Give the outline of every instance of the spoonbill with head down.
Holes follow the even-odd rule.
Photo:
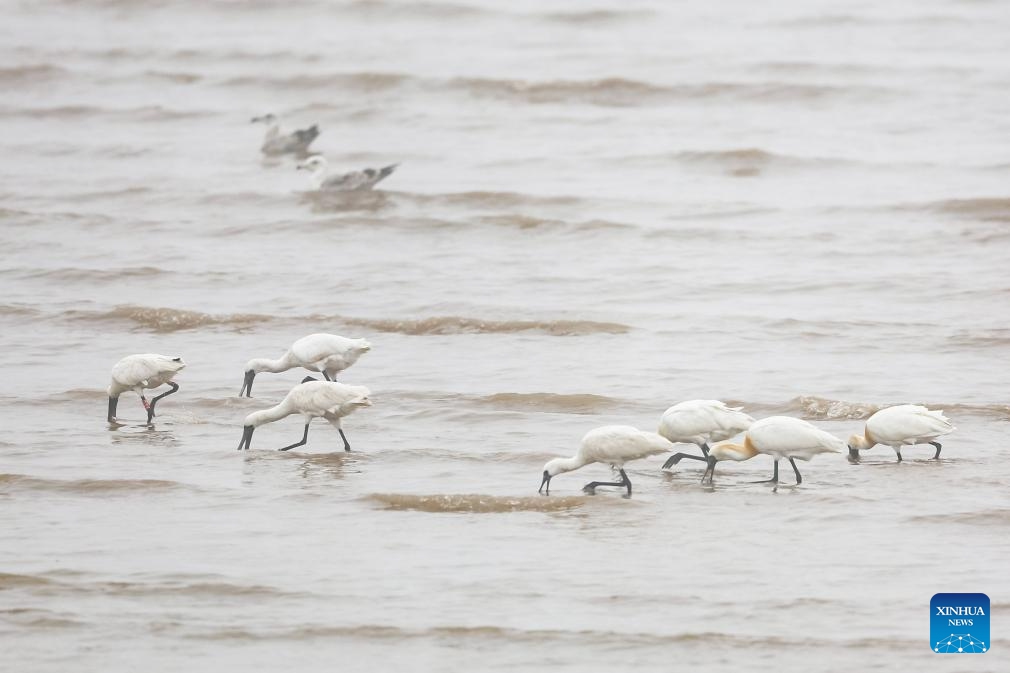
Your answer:
[[[941,410],[931,410],[921,405],[898,405],[879,410],[866,421],[863,434],[850,437],[848,444],[850,462],[859,462],[860,458],[859,450],[868,450],[877,444],[891,446],[897,455],[897,462],[902,462],[901,446],[931,443],[936,449],[933,459],[939,459],[942,445],[934,439],[952,432],[955,428]]]
[[[802,483],[802,478],[794,459],[807,460],[820,453],[843,452],[846,446],[843,441],[803,420],[784,416],[772,416],[754,422],[747,430],[742,445],[726,442],[713,447],[708,458],[708,467],[702,478],[702,482],[713,479],[716,462],[723,460],[746,460],[760,453],[772,456],[774,460],[774,474],[768,483],[779,483],[779,459],[788,458],[794,471],[797,485]]]
[[[293,414],[301,414],[305,421],[303,437],[299,442],[280,448],[282,452],[306,444],[309,425],[314,418],[321,417],[337,428],[344,443],[344,451],[350,451],[351,447],[341,427],[341,419],[359,407],[371,405],[368,388],[327,381],[319,381],[311,377],[306,377],[302,382],[294,387],[279,404],[271,408],[251,413],[245,418],[242,438],[237,450],[249,449],[254,430],[261,425],[279,420]]]
[[[317,333],[298,339],[281,358],[274,360],[267,358],[252,359],[246,364],[244,382],[239,396],[245,395],[251,397],[252,385],[257,372],[268,372],[277,373],[300,367],[315,372],[321,372],[327,381],[335,381],[337,374],[354,364],[361,355],[371,349],[370,343],[364,339],[353,339],[333,334]]]
[[[251,123],[263,123],[267,125],[267,130],[260,150],[266,155],[279,155],[289,153],[304,155],[308,152],[308,147],[320,133],[318,127],[314,125],[307,129],[301,130],[296,130],[291,133],[282,133],[280,129],[280,122],[277,116],[272,114],[268,114],[252,118]]]
[[[173,377],[187,365],[180,358],[154,354],[137,354],[124,357],[113,368],[111,374],[112,379],[108,389],[108,423],[115,423],[119,397],[124,391],[132,390],[138,394],[147,413],[147,423],[150,423],[155,415],[155,405],[157,401],[176,392],[180,386],[172,381]],[[170,390],[155,397],[149,403],[143,390],[157,388],[163,384],[170,386]]]
[[[695,443],[701,450],[704,456],[682,453],[673,454],[662,466],[665,470],[685,458],[706,461],[709,455],[709,443],[726,440],[748,429],[755,419],[742,411],[742,407],[729,407],[719,400],[690,400],[671,406],[662,416],[657,433],[673,443]]]
[[[545,464],[540,491],[549,494],[550,481],[556,475],[575,470],[592,463],[608,463],[621,474],[622,482],[590,482],[583,487],[584,492],[593,493],[597,486],[618,486],[627,488],[627,497],[631,495],[632,485],[623,467],[626,462],[664,453],[671,449],[670,443],[662,437],[654,433],[642,431],[630,426],[616,425],[608,425],[591,430],[583,438],[579,449],[573,457],[553,459]]]

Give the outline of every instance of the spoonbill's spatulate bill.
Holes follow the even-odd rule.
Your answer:
[[[144,408],[147,413],[147,422],[150,424],[155,415],[155,404],[161,399],[176,392],[180,386],[172,381],[173,377],[187,365],[180,358],[154,354],[137,354],[124,357],[114,366],[111,373],[111,381],[108,391],[108,423],[117,423],[116,415],[119,397],[125,391],[132,390],[139,395]],[[156,388],[166,383],[171,389],[155,397],[149,403],[143,390]]]
[[[809,460],[816,454],[831,452],[844,452],[846,447],[845,442],[803,420],[785,416],[772,416],[754,422],[745,433],[743,444],[723,443],[717,453],[714,448],[708,459],[708,468],[702,480],[713,478],[715,465],[718,460],[745,460],[759,453],[772,456],[775,460],[773,477],[767,482],[778,483],[779,477],[779,460],[784,458],[788,459],[794,471],[797,485],[802,483],[802,478],[794,459]]]
[[[321,372],[327,381],[335,381],[338,373],[346,369],[356,362],[361,355],[371,349],[370,343],[364,339],[354,339],[332,334],[318,333],[298,339],[281,358],[274,360],[267,358],[252,359],[246,364],[244,382],[239,396],[245,395],[251,397],[252,385],[257,372],[269,372],[276,373],[299,367],[315,372]]]
[[[590,430],[583,438],[579,449],[573,457],[554,459],[545,464],[540,491],[549,494],[550,481],[556,475],[575,470],[592,463],[607,463],[620,472],[622,482],[590,482],[583,487],[584,492],[593,493],[598,486],[613,486],[626,487],[628,497],[632,492],[632,485],[623,467],[626,462],[664,453],[671,450],[671,444],[664,438],[654,433],[642,431],[631,426],[609,425]]]
[[[371,190],[376,184],[392,174],[399,164],[394,164],[379,168],[371,168],[330,176],[327,162],[325,158],[317,155],[310,158],[297,166],[297,170],[307,170],[312,171],[310,178],[312,184],[315,189],[321,191],[362,191]]]
[[[308,151],[309,146],[320,133],[318,127],[314,125],[307,129],[301,130],[296,130],[291,133],[283,133],[280,128],[280,122],[276,115],[268,114],[252,118],[252,123],[263,123],[267,125],[267,129],[261,149],[264,154],[269,155],[296,154],[305,155]]]
[[[739,407],[729,407],[719,400],[690,400],[671,406],[661,417],[658,433],[669,441],[675,443],[691,443],[697,445],[702,451],[702,456],[684,453],[676,453],[664,463],[663,469],[668,469],[685,458],[706,461],[709,454],[709,443],[726,440],[748,429],[755,420]]]
[[[758,452],[749,438],[745,437],[743,443],[736,444],[728,442],[713,444],[706,459],[708,464],[705,472],[702,477],[702,483],[713,483],[715,466],[717,462],[729,460],[738,462],[748,460],[758,454]]]
[[[295,386],[279,404],[271,408],[251,413],[245,419],[243,433],[238,450],[249,449],[254,430],[261,425],[273,422],[294,414],[301,414],[305,421],[303,437],[299,442],[280,448],[281,452],[306,444],[310,422],[315,418],[323,418],[338,430],[343,441],[345,451],[350,451],[351,447],[341,427],[341,419],[361,406],[371,406],[368,389],[361,386],[346,385],[338,382],[319,381],[307,376],[303,382]]]
[[[942,446],[936,439],[952,432],[955,428],[941,410],[931,410],[921,405],[898,405],[879,410],[866,421],[863,435],[853,435],[848,442],[849,458],[850,462],[859,462],[860,458],[859,450],[868,450],[877,444],[889,446],[896,452],[898,462],[902,461],[901,447],[919,444],[930,444],[936,448],[933,459],[939,459]]]

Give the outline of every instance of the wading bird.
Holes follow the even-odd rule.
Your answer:
[[[370,343],[364,339],[353,339],[333,334],[317,333],[298,339],[281,358],[274,360],[267,358],[252,359],[246,365],[243,385],[239,396],[245,395],[251,397],[252,386],[256,374],[260,372],[278,373],[299,367],[315,372],[321,372],[327,381],[335,381],[338,373],[346,369],[356,362],[361,355],[371,349]]]
[[[307,153],[309,145],[313,142],[320,132],[316,124],[305,130],[297,130],[291,133],[282,133],[280,129],[280,122],[277,116],[269,113],[260,117],[253,117],[251,123],[263,123],[267,125],[267,129],[261,149],[264,154],[271,155],[278,155],[290,153],[303,155]]]
[[[803,482],[794,459],[809,461],[816,454],[830,452],[843,452],[846,446],[843,441],[803,420],[784,416],[772,416],[754,422],[746,432],[742,444],[726,442],[713,447],[708,458],[708,467],[701,481],[713,480],[716,462],[722,460],[746,460],[760,453],[772,456],[774,460],[774,476],[765,483],[779,483],[779,459],[788,459],[794,471],[797,485]]]
[[[622,486],[627,488],[627,497],[632,494],[632,485],[623,467],[626,462],[664,453],[671,450],[671,445],[667,440],[654,433],[642,431],[630,426],[616,425],[608,425],[591,430],[583,437],[579,450],[572,458],[557,458],[545,463],[540,491],[549,494],[550,481],[556,475],[575,470],[592,463],[606,463],[619,472],[623,481],[617,482],[590,482],[583,487],[584,492],[593,493],[598,486]]]
[[[752,417],[742,412],[741,407],[729,407],[719,400],[690,400],[672,406],[663,413],[657,433],[673,443],[693,443],[701,449],[703,456],[683,453],[676,453],[667,460],[662,467],[666,469],[686,458],[695,460],[706,461],[709,455],[709,443],[726,440],[748,429],[754,421]]]
[[[931,410],[919,405],[898,405],[879,410],[866,421],[863,435],[854,435],[848,440],[849,462],[860,462],[859,450],[868,450],[877,444],[890,446],[896,453],[898,462],[902,462],[901,446],[931,443],[936,449],[933,459],[939,459],[942,445],[934,439],[952,432],[955,428],[945,416],[942,410]]]
[[[371,406],[368,388],[327,381],[319,381],[311,377],[306,377],[302,382],[294,387],[279,404],[271,408],[251,413],[245,418],[242,438],[237,450],[249,449],[254,431],[259,426],[279,420],[293,414],[301,414],[305,421],[303,437],[299,442],[280,448],[281,452],[307,444],[309,425],[313,419],[319,417],[323,418],[337,429],[344,443],[344,451],[350,451],[351,447],[341,427],[341,419],[361,406]]]
[[[186,366],[182,359],[156,354],[137,354],[124,357],[113,368],[111,374],[112,379],[108,391],[108,423],[117,423],[116,414],[119,397],[125,391],[132,390],[139,395],[144,408],[147,412],[147,423],[150,423],[155,415],[155,405],[157,401],[176,392],[180,386],[171,380],[176,374]],[[144,390],[158,387],[165,383],[172,389],[155,397],[149,402],[144,394]]]
[[[370,190],[379,182],[392,174],[399,164],[393,164],[378,169],[368,168],[358,171],[354,171],[338,175],[329,176],[328,164],[325,158],[321,156],[313,156],[298,165],[296,169],[312,171],[310,181],[315,189],[321,191],[365,191]]]

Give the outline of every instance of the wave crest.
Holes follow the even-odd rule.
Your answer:
[[[30,82],[34,80],[48,79],[67,72],[62,68],[48,64],[34,64],[29,65],[4,68],[0,68],[0,83],[9,84],[22,84]]]
[[[554,413],[593,414],[602,413],[621,405],[620,401],[616,399],[593,394],[518,393],[499,393],[478,399],[479,402],[501,409],[516,411],[536,411]]]
[[[169,332],[206,327],[227,326],[239,329],[247,328],[259,323],[282,321],[294,323],[326,323],[371,329],[375,331],[410,335],[505,334],[524,332],[540,332],[554,336],[574,336],[594,334],[625,334],[632,328],[624,324],[583,320],[493,320],[456,316],[441,316],[407,319],[360,318],[316,314],[304,316],[278,317],[262,314],[212,314],[189,310],[123,305],[108,311],[70,311],[64,314],[68,319],[98,322],[131,322],[140,328],[161,332]]]
[[[69,493],[84,495],[99,495],[120,492],[173,490],[183,486],[180,482],[151,479],[86,479],[64,480],[43,478],[17,474],[0,474],[0,491],[19,489]]]
[[[128,305],[123,305],[106,312],[82,311],[69,311],[66,315],[71,319],[101,322],[112,321],[122,321],[133,322],[139,327],[159,332],[171,332],[209,326],[227,325],[240,327],[273,320],[271,316],[256,314],[233,314],[217,315],[194,311],[166,308],[156,308]]]
[[[885,406],[870,403],[848,402],[812,396],[802,396],[791,399],[788,406],[793,410],[801,412],[805,417],[821,420],[832,420],[865,419]]]
[[[583,506],[587,503],[587,498],[573,496],[555,497],[533,496],[515,497],[472,494],[447,494],[425,495],[397,494],[371,494],[367,499],[379,504],[385,509],[417,511],[436,513],[501,513],[527,511],[540,512],[551,512],[568,510]]]
[[[1010,198],[971,198],[969,199],[952,199],[939,201],[928,204],[927,208],[951,215],[967,217],[984,221],[1003,222],[1010,222]]]
[[[877,411],[900,403],[887,403],[881,404],[862,402],[850,402],[813,396],[800,396],[792,399],[783,407],[733,402],[758,411],[764,408],[775,413],[801,413],[804,417],[816,420],[855,420],[868,418]],[[917,402],[899,402],[902,403],[922,404],[931,409],[942,410],[951,415],[956,413],[1005,419],[1010,417],[1010,405],[1002,404],[931,403]]]
[[[553,336],[579,336],[593,334],[623,334],[630,331],[630,327],[624,324],[581,320],[550,320],[546,321],[512,320],[499,321],[455,316],[444,316],[419,319],[398,320],[394,319],[342,319],[348,324],[369,328],[378,331],[414,335],[489,334],[507,334],[532,331],[544,333]]]

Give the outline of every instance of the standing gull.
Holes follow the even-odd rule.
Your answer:
[[[307,129],[286,133],[281,132],[279,119],[273,114],[252,118],[251,123],[263,123],[268,126],[261,149],[264,154],[271,155],[278,155],[290,153],[306,155],[309,146],[320,133],[318,126],[314,125]]]
[[[703,456],[683,453],[674,454],[663,465],[664,470],[685,458],[706,461],[709,454],[709,443],[726,440],[748,429],[755,420],[737,407],[729,407],[719,400],[690,400],[671,406],[663,415],[657,432],[672,443],[695,443],[702,451]]]
[[[335,382],[319,381],[307,376],[303,381],[292,389],[281,403],[271,408],[251,413],[245,418],[243,433],[238,450],[249,449],[255,428],[261,425],[279,420],[293,414],[301,414],[305,421],[303,437],[300,441],[278,449],[283,452],[306,444],[310,421],[321,416],[337,429],[344,443],[344,451],[350,451],[351,447],[341,427],[341,418],[349,414],[360,406],[371,406],[368,389],[361,386],[353,386]]]
[[[254,378],[258,372],[280,373],[296,367],[301,367],[314,372],[321,372],[327,381],[335,381],[337,374],[354,364],[361,355],[371,349],[370,343],[364,339],[353,339],[333,334],[315,333],[297,340],[283,356],[275,360],[267,358],[258,358],[250,360],[246,365],[243,385],[239,397],[245,394],[250,398]]]
[[[108,389],[108,423],[117,423],[116,414],[119,397],[124,392],[132,390],[138,394],[147,413],[147,423],[150,423],[155,415],[155,405],[157,401],[176,392],[180,386],[172,381],[173,377],[187,365],[180,358],[154,354],[136,354],[124,357],[113,368],[111,374],[112,379]],[[156,388],[163,384],[170,386],[170,390],[155,397],[149,402],[144,394],[144,390]]]
[[[583,438],[579,449],[573,457],[553,459],[545,464],[540,491],[549,494],[550,481],[556,475],[575,470],[592,463],[606,463],[619,472],[622,482],[590,482],[583,487],[583,491],[592,494],[597,486],[612,486],[627,487],[627,497],[632,494],[632,485],[623,467],[626,462],[664,453],[671,449],[670,443],[660,436],[654,433],[642,431],[630,426],[616,425],[608,425],[591,430]]]
[[[941,410],[931,410],[921,405],[898,405],[876,411],[866,422],[863,435],[853,435],[849,440],[848,445],[850,462],[859,462],[860,458],[859,450],[868,450],[877,444],[891,446],[897,455],[897,462],[902,462],[901,446],[929,443],[937,449],[932,459],[939,459],[942,445],[934,440],[953,431],[954,427]]]
[[[370,190],[379,182],[392,174],[399,164],[393,164],[378,169],[368,168],[339,175],[329,176],[328,163],[323,156],[313,156],[297,166],[297,170],[307,170],[312,171],[310,179],[315,189],[322,191],[365,191]]]

